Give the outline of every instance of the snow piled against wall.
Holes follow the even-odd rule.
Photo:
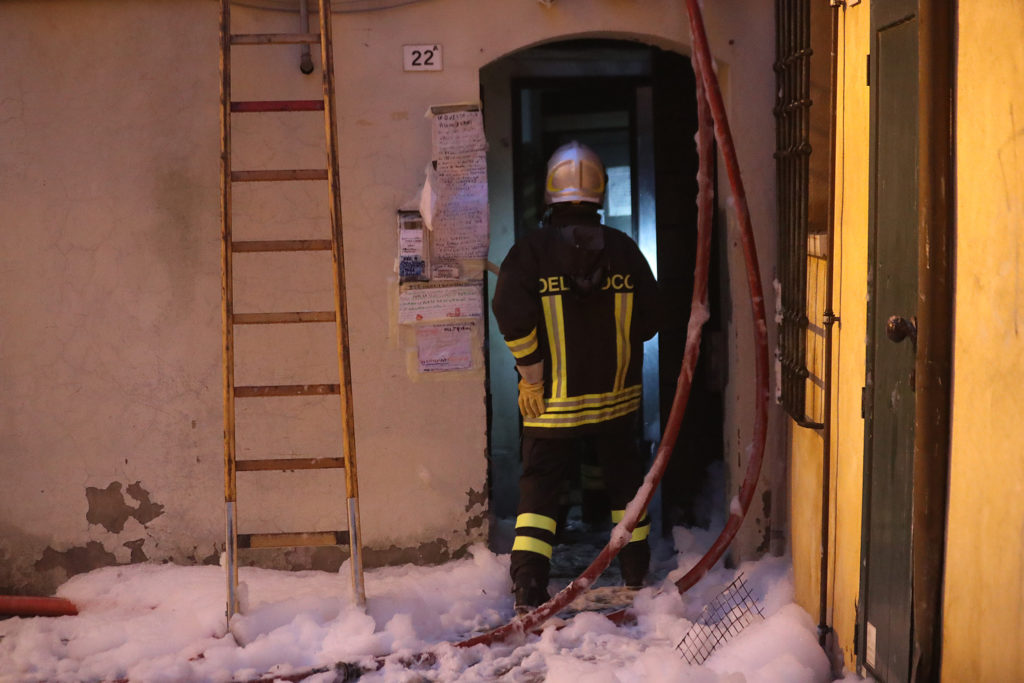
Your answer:
[[[635,598],[636,625],[618,627],[598,613],[586,613],[516,643],[460,649],[447,644],[501,624],[512,617],[507,555],[497,555],[478,545],[468,558],[433,567],[400,566],[366,572],[367,608],[361,611],[352,603],[347,565],[338,572],[288,572],[242,567],[244,611],[228,635],[224,621],[224,574],[222,568],[147,564],[103,568],[70,579],[58,592],[78,605],[81,613],[74,617],[15,619],[0,622],[0,679],[65,680],[100,679],[219,681],[257,678],[268,673],[283,675],[343,661],[366,669],[362,681],[494,680],[590,682],[639,681],[776,681],[783,683],[830,681],[829,661],[817,644],[813,620],[792,601],[793,590],[788,561],[776,558],[744,564],[737,570],[716,569],[689,593],[681,597],[669,582],[698,560],[699,552],[676,553],[659,562],[664,584],[643,589]],[[714,653],[702,667],[688,665],[676,647],[708,599],[735,576],[741,570],[766,616]],[[408,656],[428,651],[434,654],[427,664],[410,666]],[[334,679],[332,673],[311,676],[310,680]],[[688,534],[677,529],[677,545]]]

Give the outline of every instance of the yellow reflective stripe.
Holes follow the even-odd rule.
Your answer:
[[[517,515],[515,526],[516,528],[527,527],[535,528],[544,530],[554,534],[556,530],[557,524],[556,520],[547,516],[534,513],[525,513]]]
[[[531,419],[524,418],[523,423],[525,427],[552,427],[563,428],[580,426],[609,420],[627,415],[639,409],[641,400],[637,398],[627,402],[604,408],[571,413],[547,412],[537,418]]]
[[[537,336],[537,331],[535,327],[528,335],[516,340],[506,341],[506,344],[512,353],[516,358],[522,358],[536,351],[538,347]]]
[[[649,537],[651,526],[645,510],[644,515],[638,523],[631,536],[630,542],[645,540]],[[617,524],[624,518],[625,510],[611,510],[611,519],[613,524]]]
[[[630,330],[633,304],[633,293],[615,293],[615,313],[617,362],[614,389],[621,390],[624,385],[631,356]]]
[[[625,510],[624,509],[620,510],[611,510],[611,519],[612,523],[616,524],[620,522],[625,516]],[[643,516],[637,524],[647,524],[646,510]]]
[[[640,398],[642,391],[642,385],[634,385],[625,389],[599,394],[588,394],[557,399],[550,399],[546,401],[546,407],[549,412],[563,412],[578,409],[594,409],[631,399]]]
[[[551,398],[560,398],[566,396],[567,372],[566,361],[562,299],[561,295],[542,296],[542,301],[550,353],[552,386]]]
[[[540,554],[550,559],[552,555],[552,545],[534,538],[526,536],[516,536],[512,549],[514,551],[525,551]]]

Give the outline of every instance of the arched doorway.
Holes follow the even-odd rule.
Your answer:
[[[685,341],[694,266],[697,156],[694,141],[697,126],[694,76],[688,57],[632,41],[587,39],[561,41],[526,49],[491,63],[481,70],[481,93],[489,145],[488,168],[491,208],[491,261],[499,264],[517,237],[536,228],[541,215],[546,161],[555,148],[575,138],[599,152],[609,170],[609,187],[603,214],[605,224],[630,234],[644,252],[659,281],[666,305],[666,318],[658,335],[645,345],[643,421],[638,438],[654,451],[673,397]],[[678,447],[651,511],[655,526],[666,533],[676,524],[707,526],[724,496],[722,477],[724,354],[718,258],[712,268],[712,317],[703,331],[702,356]],[[517,373],[492,316],[488,327],[488,428],[490,505],[494,516],[507,519],[515,516],[519,470],[519,417],[516,402]],[[498,538],[491,546],[503,551]]]

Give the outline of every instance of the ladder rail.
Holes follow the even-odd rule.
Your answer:
[[[337,123],[335,90],[331,0],[319,0],[320,43],[323,86],[325,131],[327,142],[328,161],[327,165],[333,249],[332,253],[335,291],[337,340],[340,379],[342,386],[341,405],[343,436],[343,455],[345,467],[353,588],[356,604],[365,606],[365,595],[356,467],[356,453],[347,302],[340,190]]]
[[[222,286],[224,446],[226,525],[225,557],[227,589],[227,605],[226,612],[228,620],[238,611],[237,585],[238,581],[236,507],[237,500],[235,427],[233,285],[231,145],[231,67],[230,0],[221,0],[220,13],[220,157]]]

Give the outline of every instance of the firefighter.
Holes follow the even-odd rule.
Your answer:
[[[550,561],[556,532],[562,481],[571,474],[574,439],[585,439],[598,456],[612,509],[612,522],[619,522],[645,476],[646,458],[637,446],[644,342],[655,335],[659,320],[657,285],[650,267],[634,241],[623,233],[601,224],[598,209],[603,205],[607,176],[601,160],[593,150],[575,141],[557,149],[548,161],[543,226],[518,240],[501,265],[493,301],[493,312],[520,375],[518,405],[523,418],[522,465],[515,538],[510,567],[517,614],[547,602]],[[645,512],[619,558],[624,585],[641,587],[651,561],[648,540],[650,521]]]

